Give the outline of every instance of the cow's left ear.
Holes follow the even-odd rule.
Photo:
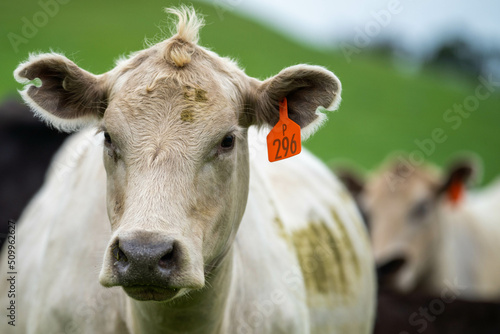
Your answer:
[[[473,162],[467,160],[463,160],[453,164],[445,176],[441,186],[438,190],[438,195],[446,196],[449,201],[454,204],[458,204],[463,198],[467,184],[472,177],[476,168]]]
[[[288,106],[288,114],[290,119],[299,124],[302,130],[302,137],[305,138],[314,132],[327,117],[319,111],[317,107],[323,107],[327,110],[333,110],[337,109],[341,99],[341,84],[338,78],[331,72],[320,66],[302,65],[295,65],[282,70],[279,74],[262,82],[256,82],[249,97],[248,105],[245,124],[261,126],[267,125],[272,127],[279,121],[279,102],[286,97]]]

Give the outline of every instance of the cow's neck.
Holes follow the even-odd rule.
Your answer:
[[[141,302],[128,298],[128,311],[130,315],[131,322],[129,326],[134,334],[179,333],[201,333],[206,334],[222,332],[223,321],[225,312],[224,311],[231,284],[232,262],[232,252],[231,250],[213,271],[208,276],[204,289],[192,292],[169,303],[149,302]]]

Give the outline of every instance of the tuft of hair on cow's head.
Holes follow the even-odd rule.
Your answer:
[[[164,51],[165,60],[172,63],[178,67],[183,67],[191,62],[191,56],[197,49],[193,46],[198,43],[199,37],[199,31],[202,26],[203,28],[204,22],[200,16],[197,16],[193,8],[188,8],[186,7],[182,10],[171,8],[164,10],[168,13],[176,15],[178,19],[178,23],[176,25],[176,32],[172,37],[170,43],[167,44]]]
[[[100,283],[105,286],[122,286],[131,297],[140,300],[167,300],[203,287],[209,271],[220,263],[232,245],[246,206],[249,184],[248,127],[274,126],[279,117],[279,101],[286,97],[288,101],[289,117],[301,126],[306,136],[312,133],[325,118],[318,108],[336,109],[340,103],[341,83],[334,74],[320,66],[297,65],[286,68],[275,76],[263,81],[248,77],[234,62],[198,45],[198,33],[204,22],[191,7],[166,10],[177,17],[176,29],[171,37],[118,61],[115,68],[99,76],[85,71],[62,55],[52,53],[32,56],[15,71],[15,79],[27,85],[21,94],[37,115],[59,129],[71,131],[90,124],[97,127],[103,142],[103,159],[107,177],[107,209],[112,233],[100,272]],[[29,82],[37,78],[41,80],[41,87]]]

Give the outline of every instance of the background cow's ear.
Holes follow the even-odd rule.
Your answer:
[[[107,90],[105,82],[105,75],[97,76],[83,70],[62,55],[50,53],[30,57],[28,61],[19,65],[14,74],[15,79],[21,83],[27,84],[24,90],[20,92],[25,101],[41,119],[61,130],[70,131],[97,120],[102,117],[107,106]],[[29,81],[39,78],[42,84],[38,87]]]
[[[444,177],[442,184],[438,190],[438,195],[446,196],[448,200],[454,204],[456,204],[460,202],[464,195],[467,184],[471,179],[476,169],[474,162],[470,160],[460,160],[451,165],[447,173]]]
[[[362,177],[357,173],[347,169],[343,168],[336,168],[335,173],[340,181],[341,181],[354,198],[357,199],[364,189],[364,181]]]
[[[275,76],[264,81],[256,83],[248,102],[251,110],[246,121],[248,125],[254,124],[258,126],[267,125],[273,127],[279,119],[279,103],[285,96],[287,99],[289,118],[301,126],[303,139],[313,133],[322,123],[327,118],[317,108],[322,107],[328,110],[335,110],[340,103],[341,83],[333,73],[320,66],[302,65],[296,65],[285,69]]]

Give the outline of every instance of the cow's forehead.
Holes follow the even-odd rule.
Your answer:
[[[115,75],[114,79],[119,82],[119,88],[128,83],[132,89],[141,85],[152,91],[165,82],[175,83],[169,87],[200,86],[207,92],[220,90],[227,91],[230,86],[237,86],[243,84],[244,73],[235,62],[230,59],[220,56],[196,44],[187,44],[173,52],[171,46],[179,43],[178,39],[172,38],[134,54],[128,58],[124,58],[118,61],[116,67],[113,71]],[[183,66],[179,66],[177,62],[184,52],[189,61],[184,60]]]
[[[144,158],[144,152],[151,152],[152,157],[162,156],[167,157],[169,151],[185,152],[185,157],[192,152],[191,160],[197,159],[193,156],[207,150],[222,140],[228,132],[240,132],[238,121],[243,108],[243,101],[251,85],[250,80],[238,66],[231,60],[220,56],[196,44],[196,31],[188,32],[193,26],[168,39],[118,62],[108,79],[108,85],[111,91],[108,108],[104,115],[104,126],[128,151],[138,161]]]
[[[189,157],[194,161],[200,159],[227,133],[238,129],[238,109],[215,83],[207,83],[202,80],[186,82],[166,73],[156,76],[142,76],[137,80],[130,80],[139,74],[132,71],[127,81],[121,84],[120,91],[116,92],[104,116],[104,126],[122,145],[122,149],[129,160],[150,165],[172,160],[182,152],[181,156]]]
[[[235,110],[229,107],[219,108],[211,103],[186,100],[182,90],[176,94],[171,94],[175,98],[165,99],[164,95],[156,96],[149,96],[140,102],[140,97],[136,97],[126,100],[118,100],[109,107],[104,119],[104,125],[108,131],[119,139],[126,150],[130,153],[135,150],[137,155],[148,151],[156,152],[181,151],[188,155],[192,151],[204,151],[210,148],[214,141],[221,140],[226,133],[239,129],[237,125],[238,120]]]
[[[184,68],[176,68],[159,58],[158,53],[152,50],[149,55],[139,55],[117,70],[118,74],[113,83],[113,91],[110,103],[108,118],[120,118],[113,114],[118,113],[130,123],[147,123],[149,129],[164,125],[189,125],[191,129],[200,126],[207,126],[236,121],[236,112],[238,106],[234,105],[236,98],[232,97],[237,94],[235,87],[220,84],[226,79],[223,74],[213,70],[207,70],[202,73],[199,64],[194,60]]]
[[[157,121],[164,120],[171,122],[176,119],[186,123],[194,123],[208,121],[213,118],[222,117],[226,108],[231,102],[216,84],[212,83],[199,82],[179,82],[176,78],[169,75],[152,77],[144,77],[139,80],[132,80],[130,77],[126,78],[126,82],[120,85],[120,91],[114,94],[110,107],[118,108],[130,118],[138,119],[148,116],[154,118],[158,118]]]
[[[433,168],[429,166],[421,166],[415,167],[404,174],[399,174],[396,167],[392,166],[385,169],[373,177],[367,186],[367,194],[366,199],[369,205],[376,205],[379,203],[388,201],[401,203],[405,202],[409,204],[423,199],[432,195],[437,188],[439,183],[438,178]]]

